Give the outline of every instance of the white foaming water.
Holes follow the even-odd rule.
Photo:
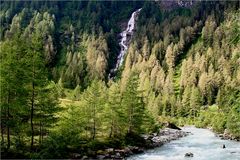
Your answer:
[[[116,65],[114,69],[113,68],[114,73],[122,64],[124,59],[124,56],[128,48],[127,36],[129,35],[132,36],[133,34],[133,33],[135,26],[136,19],[138,14],[141,10],[141,8],[132,13],[131,17],[128,22],[127,28],[122,32],[120,34],[121,36],[121,40],[119,44],[121,48],[121,50],[118,56]]]
[[[187,131],[192,133],[193,134],[175,141],[171,141],[171,142],[166,144],[161,147],[155,149],[149,150],[142,154],[132,156],[127,159],[131,160],[142,160],[140,159],[149,160],[240,160],[240,142],[233,141],[227,140],[222,140],[214,135],[214,133],[207,129],[201,129],[193,127],[184,127],[182,130]],[[194,156],[192,157],[184,157],[186,152],[187,153],[190,152],[194,154]],[[224,150],[222,147],[224,143],[226,147]]]

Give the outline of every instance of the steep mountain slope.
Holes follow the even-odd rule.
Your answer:
[[[85,1],[79,2],[26,2],[21,2],[15,1],[13,2],[2,2],[1,17],[1,40],[5,39],[18,29],[28,35],[35,30],[43,33],[42,37],[46,48],[46,60],[52,73],[53,78],[56,82],[61,78],[62,81],[65,87],[73,88],[78,84],[85,88],[89,79],[93,78],[93,74],[102,79],[106,79],[110,69],[114,67],[116,62],[119,50],[118,41],[118,35],[120,32],[119,24],[123,21],[127,21],[133,11],[143,5],[143,2],[138,3],[134,2],[89,2]],[[85,56],[89,54],[88,48],[95,49],[97,53],[93,53],[98,57],[91,57],[94,55]],[[91,58],[96,59],[96,62],[91,63]],[[71,57],[78,59],[72,62]]]

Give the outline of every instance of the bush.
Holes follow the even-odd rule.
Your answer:
[[[62,134],[56,135],[58,134],[54,134],[50,136],[44,141],[44,142],[41,146],[41,151],[37,156],[36,154],[33,158],[49,159],[64,158],[68,158],[67,146],[68,144],[65,140],[65,136],[61,135]]]
[[[226,128],[226,115],[223,113],[217,113],[219,114],[214,114],[216,115],[212,118],[211,125],[212,126],[214,131],[218,133],[223,133]]]
[[[235,106],[237,107],[234,107],[228,115],[227,122],[227,128],[232,135],[237,138],[240,138],[240,106]]]
[[[143,147],[145,146],[146,142],[144,138],[139,135],[135,133],[131,132],[132,133],[127,133],[125,137],[125,143],[128,145]]]

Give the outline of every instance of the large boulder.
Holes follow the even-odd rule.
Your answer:
[[[193,157],[193,153],[189,152],[187,153],[185,153],[185,157]]]
[[[169,122],[166,124],[166,127],[173,129],[181,130],[182,129],[178,127],[174,124]]]

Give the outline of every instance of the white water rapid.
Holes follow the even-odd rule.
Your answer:
[[[121,39],[119,43],[119,44],[121,48],[120,52],[117,58],[117,62],[115,68],[112,69],[111,72],[112,73],[116,72],[118,68],[122,65],[126,51],[127,51],[128,47],[129,44],[134,31],[135,27],[136,20],[138,15],[141,10],[141,8],[137,10],[132,13],[131,17],[128,22],[127,27],[124,31],[120,33]]]
[[[216,137],[214,133],[207,129],[203,129],[192,127],[182,127],[183,131],[187,131],[192,133],[191,135],[184,137],[166,144],[160,147],[150,150],[149,150],[142,154],[132,156],[126,159],[133,160],[240,160],[240,142],[228,140],[223,140],[217,137]],[[185,157],[185,154],[189,152],[193,153],[193,157]],[[223,144],[227,147],[222,149]]]

